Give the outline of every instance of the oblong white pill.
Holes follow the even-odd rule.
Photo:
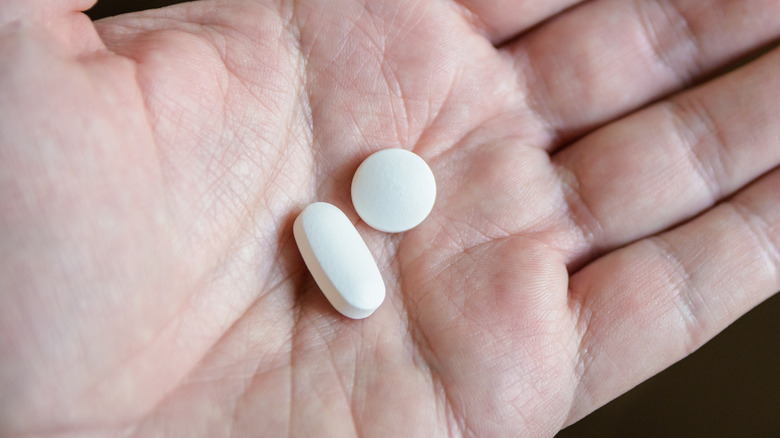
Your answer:
[[[419,225],[430,213],[434,205],[436,196],[436,182],[432,171],[422,158],[412,152],[402,149],[385,149],[371,155],[359,166],[352,180],[351,192],[353,204],[358,214],[365,223],[377,230],[394,233],[406,231]]]
[[[385,286],[379,270],[371,253],[356,229],[344,213],[332,204],[317,202],[306,207],[294,221],[294,237],[300,252],[315,281],[334,308],[345,316],[355,319],[365,318],[372,314],[382,303],[385,297]]]

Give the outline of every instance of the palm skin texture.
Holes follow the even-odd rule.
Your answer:
[[[83,14],[91,0],[1,0],[0,15],[0,435],[20,437],[203,436],[550,436],[693,351],[744,313],[780,289],[780,169],[780,51],[771,48],[780,35],[780,2],[773,0],[595,0],[579,4],[574,0],[293,1],[235,0],[203,1],[92,22]],[[374,255],[387,285],[386,303],[366,320],[347,320],[332,309],[309,275],[293,241],[292,222],[306,204],[329,201],[349,215]],[[387,148],[410,148],[430,163],[439,184],[436,208],[422,225],[403,234],[383,234],[362,224],[350,203],[349,186],[356,167],[372,152]]]

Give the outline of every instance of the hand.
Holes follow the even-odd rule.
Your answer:
[[[683,357],[779,289],[780,163],[780,52],[775,50],[701,86],[691,87],[780,37],[780,3],[767,0],[588,2],[556,15],[577,1],[555,1],[317,2],[218,1],[194,3],[91,23],[80,11],[90,7],[87,1],[8,0],[0,6],[0,370],[0,434],[182,436],[266,435],[549,436]],[[292,221],[304,206],[317,200],[335,203],[355,221],[380,265],[389,292],[385,304],[367,320],[345,320],[330,307],[305,269],[292,237]],[[439,187],[437,206],[421,227],[397,236],[373,231],[359,221],[349,201],[350,179],[359,162],[375,150],[393,147],[411,148],[431,164]]]

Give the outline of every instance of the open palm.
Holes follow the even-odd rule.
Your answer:
[[[596,0],[575,7],[576,1],[296,1],[228,0],[194,3],[91,23],[82,13],[85,1],[5,0],[0,11],[0,435],[328,436],[551,435],[681,358],[779,288],[780,204],[780,122],[780,52],[770,53],[700,87],[687,88],[780,37],[780,3],[773,0]],[[376,258],[388,288],[386,303],[367,320],[346,320],[330,307],[307,272],[292,237],[292,221],[308,202],[335,203],[354,221]],[[360,222],[349,200],[349,183],[358,164],[373,151],[393,147],[412,149],[432,166],[440,190],[432,215],[417,229],[395,236],[374,231]]]

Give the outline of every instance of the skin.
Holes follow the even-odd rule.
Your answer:
[[[695,350],[741,315],[780,289],[780,169],[780,75],[780,51],[770,48],[780,35],[780,3],[773,0],[596,0],[576,5],[574,0],[297,1],[227,0],[190,3],[91,23],[81,12],[92,5],[80,0],[2,0],[0,10],[0,436],[550,436]],[[314,201],[330,201],[350,216],[376,258],[387,286],[387,302],[367,320],[346,320],[332,309],[309,276],[292,238],[292,222],[303,207]],[[359,221],[349,199],[350,176],[371,152],[390,147],[410,148],[429,162],[437,178],[438,198],[431,216],[418,228],[395,236],[372,230]],[[725,67],[763,50],[735,69]]]

